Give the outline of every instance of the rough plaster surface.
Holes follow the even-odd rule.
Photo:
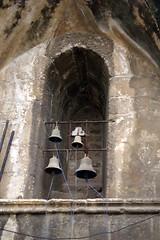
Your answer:
[[[131,203],[131,210],[136,202],[135,198],[148,199],[149,203],[155,198],[159,198],[160,189],[159,185],[160,157],[159,141],[160,137],[159,125],[160,107],[159,101],[160,97],[159,70],[151,59],[157,60],[157,52],[148,58],[142,49],[138,46],[139,40],[134,45],[119,29],[107,24],[112,23],[110,14],[101,15],[102,8],[100,7],[97,12],[91,6],[99,2],[71,1],[61,0],[52,5],[50,1],[37,2],[36,8],[32,1],[27,1],[23,4],[19,0],[15,5],[9,2],[1,9],[2,19],[5,24],[1,24],[1,31],[5,33],[1,37],[1,66],[5,66],[0,70],[1,113],[0,118],[2,125],[9,119],[9,127],[1,155],[1,163],[2,163],[10,132],[14,129],[15,135],[0,186],[0,195],[1,199],[38,198],[45,198],[49,187],[50,179],[44,173],[47,156],[43,152],[49,132],[45,127],[45,120],[57,120],[61,112],[72,109],[74,100],[74,94],[67,103],[69,108],[61,109],[65,101],[62,96],[67,96],[69,90],[68,85],[75,79],[75,83],[80,82],[85,75],[77,76],[77,71],[81,72],[81,67],[86,66],[77,61],[77,66],[73,56],[69,62],[66,57],[69,52],[73,53],[73,47],[89,50],[88,55],[90,60],[91,64],[88,73],[92,82],[95,77],[102,82],[107,102],[106,111],[107,127],[104,132],[106,139],[108,152],[105,158],[105,169],[104,184],[107,189],[106,196],[112,198],[133,199]],[[30,208],[25,209],[25,213],[17,214],[13,207],[1,216],[0,223],[2,227],[15,231],[27,233],[38,236],[53,237],[79,237],[93,234],[104,231],[105,226],[111,231],[120,228],[125,225],[144,219],[149,212],[148,208],[144,208],[140,205],[137,215],[125,214],[126,208],[122,213],[119,207],[119,214],[107,216],[99,213],[93,214],[80,213],[75,214],[72,222],[67,229],[72,217],[65,213],[52,213],[52,206],[50,214],[29,214]],[[118,232],[113,235],[108,235],[109,239],[148,239],[157,240],[159,236],[159,218],[151,218],[143,224],[139,224],[134,228],[129,228],[122,232]],[[144,27],[144,20],[138,9],[134,6],[133,13],[136,18],[136,23]],[[23,239],[19,235],[3,231],[0,239]],[[100,88],[97,84],[97,90],[92,95],[95,103],[100,104]],[[95,54],[96,62],[101,70],[99,74],[93,60],[92,50]],[[150,46],[146,47],[146,40],[144,49],[150,53]],[[137,33],[137,39],[141,39],[142,34]],[[152,49],[157,49],[159,40]],[[114,6],[111,0],[109,10]],[[100,236],[96,236],[91,239],[100,239]],[[133,36],[135,27],[129,35]],[[118,15],[118,9],[112,16]],[[82,211],[79,205],[77,211]],[[99,211],[96,205],[94,211]],[[22,203],[22,210],[26,204]],[[104,24],[107,15],[106,27]],[[54,209],[58,207],[55,203]],[[155,208],[151,206],[154,213]],[[18,38],[17,33],[21,33]]]
[[[40,58],[42,57],[43,52],[42,47],[34,49],[31,51],[18,58],[6,67],[0,71],[1,79],[1,88],[2,98],[4,101],[1,105],[1,120],[9,120],[9,126],[10,130],[14,130],[15,134],[10,151],[10,155],[1,184],[7,184],[7,190],[5,193],[6,198],[11,198],[24,197],[25,180],[27,177],[27,172],[29,161],[33,158],[29,156],[29,152],[30,136],[32,135],[30,127],[32,123],[32,109],[34,101],[39,100],[41,97],[42,92],[38,90],[43,82],[43,78],[41,81],[41,71],[35,70],[35,63],[37,66],[37,56],[41,55]],[[34,82],[38,77],[38,82],[34,83]],[[1,195],[2,193],[2,186],[1,188]],[[7,174],[9,177],[8,179]]]
[[[66,239],[67,237],[72,238],[76,238],[87,237],[95,240],[104,239],[107,235],[103,231],[116,232],[108,235],[107,238],[112,239],[127,239],[125,240],[136,239],[140,240],[143,239],[151,239],[155,240],[158,238],[159,224],[159,217],[152,218],[145,222],[141,222],[146,218],[145,214],[138,215],[134,215],[134,221],[132,215],[128,214],[124,215],[113,215],[109,216],[105,214],[76,214],[71,218],[69,214],[52,214],[48,213],[47,215],[41,214],[37,216],[32,214],[20,214],[16,216],[16,220],[12,226],[12,229],[10,225],[16,215],[11,215],[6,224],[5,227],[10,226],[10,229],[14,231],[16,228],[18,232],[28,235],[35,236],[35,239],[39,237],[44,238],[49,238],[54,239],[59,238]],[[17,239],[28,238],[14,233],[3,233],[2,239]],[[117,232],[116,231],[126,226],[136,222],[140,222],[134,225]],[[149,213],[148,217],[153,217]]]
[[[0,51],[1,55],[0,66],[3,66],[13,59],[24,52],[40,43],[44,42],[49,39],[57,36],[66,32],[78,31],[102,34],[108,32],[112,38],[112,29],[108,26],[109,22],[113,19],[120,23],[123,29],[131,38],[152,55],[155,61],[159,62],[158,54],[157,52],[159,48],[159,26],[158,17],[159,11],[157,7],[158,1],[149,0],[146,4],[146,1],[142,1],[133,3],[133,1],[118,0],[117,4],[112,0],[107,2],[104,0],[97,1],[93,0],[86,1],[80,0],[75,1],[73,0],[58,0],[52,1],[46,0],[35,3],[33,0],[17,1],[11,2],[7,0],[0,3],[0,18],[1,24],[0,28],[1,34],[0,38],[1,46]]]

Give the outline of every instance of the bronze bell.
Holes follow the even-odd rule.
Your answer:
[[[62,171],[62,170],[59,165],[59,161],[57,157],[53,156],[54,157],[50,158],[48,166],[45,168],[45,171],[46,173],[56,175],[61,173]]]
[[[83,147],[83,144],[81,140],[81,136],[75,136],[73,143],[72,141],[72,146],[75,148],[79,148]]]
[[[50,141],[55,142],[61,142],[62,140],[62,138],[60,134],[60,129],[59,131],[58,126],[55,126],[55,127],[52,132],[51,136],[49,138]]]
[[[76,177],[86,179],[95,178],[97,174],[95,170],[93,168],[92,164],[92,160],[90,158],[85,155],[84,158],[83,157],[80,161],[80,165],[78,169],[76,170],[74,174]]]

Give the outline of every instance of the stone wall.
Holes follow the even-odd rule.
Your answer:
[[[137,240],[146,239],[151,239],[155,240],[159,238],[159,201],[141,201],[137,199],[132,200],[130,199],[126,200],[118,199],[108,199],[107,202],[103,200],[78,200],[73,203],[71,199],[67,201],[62,199],[60,200],[51,200],[47,202],[43,200],[30,200],[6,201],[0,202],[0,211],[1,215],[0,226],[1,229],[6,229],[6,231],[0,232],[1,239],[24,239],[28,238],[35,239],[89,239],[97,240],[100,239],[139,239]]]
[[[36,197],[38,198],[46,195],[46,182],[44,174],[44,169],[46,162],[43,150],[49,146],[47,137],[51,132],[51,128],[46,129],[45,122],[51,120],[55,121],[60,120],[70,120],[77,110],[82,109],[86,104],[82,89],[84,88],[88,97],[88,106],[92,107],[100,112],[100,119],[107,119],[107,128],[103,135],[107,142],[108,158],[106,156],[106,172],[105,185],[108,185],[108,196],[113,197],[148,197],[158,197],[158,186],[159,181],[157,173],[153,175],[153,172],[158,172],[159,152],[158,144],[159,142],[158,121],[159,107],[158,101],[159,97],[159,81],[158,72],[155,67],[146,60],[143,55],[133,53],[132,47],[126,48],[123,44],[113,43],[109,40],[92,35],[78,34],[79,35],[71,34],[38,46],[18,58],[1,71],[1,83],[4,102],[2,106],[1,115],[1,122],[8,118],[10,122],[10,129],[15,130],[15,135],[13,143],[3,179],[7,187],[6,195],[1,198],[15,198],[20,197],[24,198]],[[84,48],[84,56],[88,62],[83,64],[75,60],[74,47],[81,49]],[[96,53],[97,61],[100,70],[99,75],[93,70],[95,66],[93,59],[89,57],[93,50]],[[85,75],[79,75],[80,71],[84,66],[88,68],[87,78],[89,82],[85,86],[82,80]],[[20,185],[14,193],[10,190],[9,186],[14,187],[17,180]],[[69,91],[72,86],[76,86],[77,83],[77,91],[73,95]],[[71,52],[71,61],[66,62],[65,55]],[[77,114],[76,120],[85,119],[85,111],[79,118]],[[89,40],[89,36],[95,37],[94,46]],[[139,185],[140,182],[146,186],[143,192]],[[94,91],[92,83],[97,85]],[[96,118],[89,115],[90,120]],[[21,175],[22,180],[18,181]],[[109,47],[113,46],[113,50]],[[86,50],[90,50],[87,54]],[[58,59],[62,59],[60,63]],[[11,186],[7,181],[11,182]]]
[[[1,239],[23,239],[28,238],[15,232],[25,233],[26,229],[33,239],[37,236],[66,239],[66,231],[70,238],[80,237],[91,235],[93,239],[108,238],[104,235],[104,226],[110,232],[109,239],[158,239],[159,221],[159,173],[160,169],[159,160],[160,156],[159,141],[160,137],[159,126],[160,105],[159,100],[160,95],[159,72],[157,54],[149,54],[146,47],[141,48],[138,41],[130,38],[131,34],[126,34],[117,21],[110,16],[108,8],[103,16],[98,13],[94,16],[94,8],[89,9],[94,1],[87,2],[79,0],[65,5],[66,1],[56,1],[55,6],[48,5],[47,9],[39,2],[37,6],[37,16],[40,11],[43,17],[39,23],[34,19],[31,30],[27,24],[29,20],[26,14],[25,21],[24,41],[19,40],[19,52],[16,43],[11,50],[15,38],[11,35],[14,25],[6,31],[9,47],[2,52],[2,56],[7,56],[1,63],[0,78],[1,106],[0,120],[2,132],[5,122],[9,120],[9,125],[1,153],[1,162],[2,166],[10,134],[14,130],[14,136],[2,177],[0,188],[1,208]],[[50,201],[45,201],[50,186],[51,178],[44,170],[48,163],[49,159],[55,151],[53,146],[48,139],[55,122],[85,120],[101,120],[106,121],[105,126],[96,125],[89,128],[88,147],[105,148],[104,155],[100,152],[89,152],[89,156],[93,159],[93,165],[98,174],[96,179],[90,181],[91,185],[87,190],[85,184],[77,182],[73,176],[76,166],[74,153],[72,154],[69,163],[65,152],[60,153],[68,184],[74,193],[76,184],[80,184],[78,194],[73,194],[74,198],[84,198],[80,200],[74,201],[68,192],[63,178],[56,176]],[[61,147],[69,149],[69,133],[65,126],[59,125],[64,139]],[[25,6],[31,10],[31,1],[27,1]],[[33,37],[34,29],[38,36],[36,41]],[[31,36],[22,48],[26,36]],[[49,26],[44,36],[44,26]],[[94,193],[92,186],[101,194]],[[78,158],[82,157],[84,153],[78,153]],[[31,13],[33,19],[35,7]],[[25,7],[20,4],[19,10]],[[93,200],[83,200],[88,197]],[[72,131],[76,125],[72,125]],[[99,232],[103,235],[95,235]],[[19,26],[17,21],[15,26]],[[22,30],[24,25],[20,25]],[[17,33],[19,28],[15,28]]]

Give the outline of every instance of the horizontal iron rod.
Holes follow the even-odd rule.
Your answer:
[[[71,124],[69,123],[74,124],[76,124],[85,123],[83,124],[88,123],[106,123],[109,121],[105,120],[101,120],[95,121],[91,120],[93,121],[87,120],[83,121],[57,121],[45,122],[46,126],[48,124],[57,124],[55,123],[60,124]]]
[[[88,152],[93,151],[107,151],[107,149],[89,149]],[[64,148],[65,149],[57,149],[60,151],[75,151],[75,149],[68,149]],[[43,152],[49,152],[56,151],[56,149],[44,149]],[[83,151],[84,153],[85,149],[76,149],[78,151]]]

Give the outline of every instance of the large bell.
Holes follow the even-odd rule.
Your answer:
[[[76,177],[86,179],[95,178],[97,174],[96,175],[96,171],[93,168],[92,164],[92,160],[88,157],[85,154],[85,157],[81,159],[79,168],[76,170],[74,174]]]
[[[45,168],[45,171],[46,173],[56,175],[61,173],[62,171],[62,170],[59,165],[59,161],[57,157],[53,156],[54,157],[50,158],[48,166]]]
[[[62,138],[60,134],[60,129],[59,131],[58,126],[55,126],[55,127],[52,132],[51,136],[49,138],[50,141],[55,142],[61,142],[62,140]]]
[[[75,136],[73,143],[72,141],[72,146],[75,148],[79,148],[83,147],[83,144],[81,140],[81,136]]]

